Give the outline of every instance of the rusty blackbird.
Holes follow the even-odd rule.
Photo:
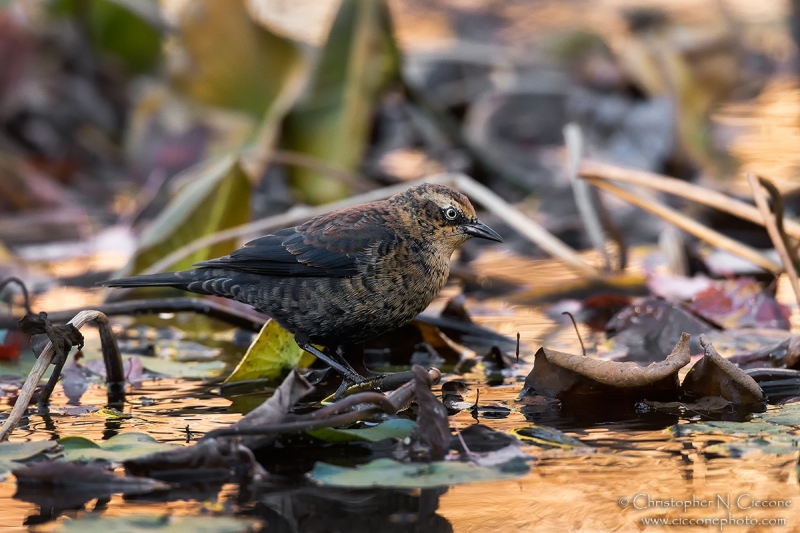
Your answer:
[[[442,185],[421,184],[384,200],[355,206],[324,214],[295,227],[287,228],[254,240],[227,256],[198,263],[193,270],[131,277],[107,281],[106,285],[116,287],[169,286],[196,293],[221,296],[247,303],[275,320],[294,335],[299,346],[327,363],[353,382],[360,378],[344,359],[340,350],[336,361],[319,351],[312,344],[341,348],[358,344],[404,324],[426,308],[447,282],[451,256],[455,249],[472,237],[502,242],[502,238],[493,230],[478,220],[471,202],[460,192]]]

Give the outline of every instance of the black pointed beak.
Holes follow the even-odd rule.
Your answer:
[[[503,242],[502,237],[496,232],[484,223],[477,221],[477,222],[470,224],[464,226],[464,232],[468,235],[478,238],[499,242]]]

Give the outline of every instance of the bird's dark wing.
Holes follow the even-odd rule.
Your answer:
[[[350,277],[358,273],[357,261],[373,243],[381,242],[381,248],[392,247],[395,233],[386,225],[381,201],[374,206],[366,205],[333,212],[311,220],[300,226],[285,229],[249,242],[243,247],[224,257],[198,263],[194,266],[226,269],[261,275],[303,277]]]

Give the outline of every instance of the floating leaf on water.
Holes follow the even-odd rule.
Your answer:
[[[720,356],[705,336],[701,334],[700,341],[705,350],[704,357],[696,362],[684,379],[682,386],[685,393],[698,397],[710,396],[723,398],[736,405],[761,405],[764,401],[763,392],[753,378],[748,375],[734,364]]]
[[[740,458],[753,453],[776,455],[796,455],[798,451],[798,437],[790,435],[783,435],[779,436],[773,436],[754,439],[748,439],[741,441],[715,444],[708,446],[703,450],[707,454],[713,454],[728,457]]]
[[[692,311],[702,317],[726,329],[741,328],[757,328],[790,330],[789,318],[790,310],[784,305],[780,304],[770,295],[766,294],[754,279],[744,277],[731,280],[717,281],[710,287],[696,296],[695,300],[688,306]]]
[[[279,379],[283,372],[296,367],[307,367],[314,361],[314,357],[300,348],[295,341],[293,335],[284,329],[275,320],[269,320],[262,328],[257,337],[250,346],[242,359],[224,383],[226,384],[259,379]]]
[[[52,440],[45,440],[41,441],[21,442],[4,442],[0,443],[0,480],[13,469],[21,467],[25,461],[36,457],[41,456],[47,452],[55,452],[59,446],[59,442]]]
[[[515,459],[503,465],[491,468],[475,466],[468,463],[439,461],[428,463],[401,463],[391,459],[384,459],[375,460],[357,468],[340,467],[320,462],[316,463],[311,473],[311,478],[324,485],[357,488],[386,487],[399,488],[428,488],[461,484],[512,479],[524,475],[530,469],[525,460]]]
[[[722,421],[710,421],[701,423],[678,424],[670,429],[677,436],[685,436],[693,434],[704,434],[721,435],[753,437],[770,434],[775,435],[787,432],[786,428],[781,426],[761,421],[742,422]]]
[[[226,367],[225,363],[221,361],[195,362],[180,362],[151,357],[141,359],[147,370],[166,376],[193,379],[213,378],[218,376]]]
[[[309,434],[316,438],[329,442],[343,442],[360,441],[375,442],[389,438],[399,439],[402,440],[410,434],[415,424],[413,421],[405,419],[391,419],[375,426],[356,429],[343,429],[325,428],[308,431]]]
[[[670,355],[663,361],[651,364],[645,367],[633,362],[622,362],[603,360],[542,348],[536,353],[534,367],[526,378],[524,390],[543,396],[565,398],[571,395],[601,394],[642,399],[657,399],[661,397],[677,397],[679,392],[678,371],[690,361],[689,344],[689,335],[684,333]]]
[[[543,447],[552,448],[570,449],[579,448],[588,448],[588,446],[578,439],[571,437],[556,429],[550,427],[538,425],[531,425],[516,429],[511,433],[523,442]]]
[[[121,462],[154,453],[176,448],[171,444],[161,443],[145,433],[122,433],[107,440],[96,443],[89,439],[79,436],[69,436],[61,438],[58,442],[64,449],[64,459],[68,461],[103,459],[114,462]]]

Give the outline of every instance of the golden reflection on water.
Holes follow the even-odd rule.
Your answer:
[[[778,79],[770,82],[754,101],[745,103],[725,105],[715,116],[715,121],[726,126],[736,129],[736,135],[731,144],[730,153],[741,162],[738,175],[742,177],[751,172],[762,175],[772,180],[784,191],[800,188],[800,93],[800,89],[795,81],[790,79]],[[749,198],[751,194],[744,178],[732,182],[734,191]]]

